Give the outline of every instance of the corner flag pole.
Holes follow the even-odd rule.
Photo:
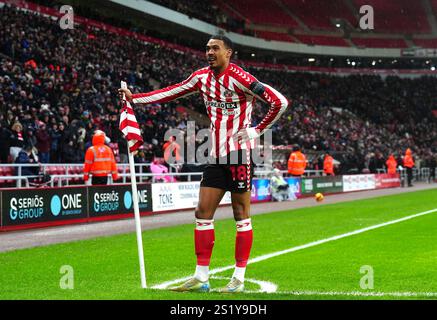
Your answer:
[[[142,288],[147,288],[146,279],[144,260],[143,246],[142,239],[141,222],[140,218],[138,202],[138,196],[136,180],[135,172],[134,159],[133,155],[130,151],[128,143],[128,155],[129,161],[131,182],[132,188],[132,197],[133,201],[136,230],[137,241],[139,261],[140,268],[141,284]],[[122,90],[127,88],[126,82],[122,81],[121,86]]]

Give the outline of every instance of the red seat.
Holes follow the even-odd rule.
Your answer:
[[[4,168],[2,167],[0,167],[0,177],[3,177],[4,175]],[[6,183],[6,181],[2,179],[0,179],[0,185],[2,185]]]
[[[57,166],[56,169],[57,174],[63,175],[61,174],[66,174],[66,167],[61,166]]]
[[[46,167],[45,168],[45,173],[51,175],[56,174],[56,167],[52,166],[48,166]]]
[[[6,176],[14,177],[15,175],[15,168],[13,167],[6,167],[5,166],[3,175]],[[16,180],[11,179],[9,180],[5,180],[6,183],[12,183],[16,181]]]

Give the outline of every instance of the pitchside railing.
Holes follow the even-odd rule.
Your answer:
[[[53,187],[58,186],[79,185],[83,185],[83,164],[0,164],[0,188],[5,187],[15,187],[20,188],[43,184]],[[138,183],[153,182],[192,181],[199,181],[203,172],[178,172],[180,167],[170,165],[168,173],[150,173],[150,163],[134,164]],[[130,181],[129,164],[121,163],[117,165],[120,179],[115,182],[110,179],[109,183],[114,184],[126,183]],[[430,175],[430,168],[413,168],[413,176],[415,181],[426,181]],[[271,177],[272,171],[270,166],[257,166],[255,169],[255,177],[260,178],[267,178]],[[308,177],[313,176],[323,176],[323,170],[306,170],[304,176]],[[23,175],[23,168],[38,168],[39,175]],[[400,168],[399,172],[403,181],[406,180],[406,170]],[[47,175],[48,181],[40,180],[43,175]],[[281,170],[285,177],[288,175],[287,170]],[[378,169],[378,173],[385,173],[384,169]]]

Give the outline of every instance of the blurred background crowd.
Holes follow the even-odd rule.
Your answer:
[[[189,51],[181,51],[92,28],[77,26],[72,30],[63,30],[50,18],[4,6],[0,11],[0,163],[13,162],[20,149],[31,146],[42,163],[81,163],[95,129],[103,130],[116,148],[120,161],[126,162],[126,143],[118,128],[120,108],[117,93],[121,80],[125,80],[135,92],[144,92],[181,81],[197,68],[205,66],[204,58]],[[309,168],[317,168],[324,151],[329,150],[340,163],[339,172],[370,170],[383,166],[390,152],[400,159],[407,147],[412,149],[419,167],[437,152],[437,121],[432,112],[437,96],[437,77],[422,77],[407,79],[394,76],[382,77],[378,75],[333,75],[317,73],[299,73],[249,67],[245,67],[243,62],[242,66],[260,80],[274,86],[291,101],[290,107],[273,128],[274,145],[299,144],[304,152],[310,155]],[[145,143],[136,160],[140,162],[152,162],[154,158],[163,156],[164,133],[170,128],[184,129],[193,113],[206,115],[202,101],[197,95],[170,103],[135,109]],[[268,110],[268,105],[259,102],[254,109],[253,122],[258,123]],[[184,2],[166,0],[169,6],[184,7]],[[196,122],[196,130],[207,126],[206,122]]]

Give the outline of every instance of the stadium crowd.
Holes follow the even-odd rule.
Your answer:
[[[94,129],[104,130],[113,143],[117,143],[121,162],[126,160],[126,144],[118,129],[119,101],[116,93],[121,80],[126,80],[135,92],[143,92],[183,80],[195,69],[205,65],[203,58],[189,52],[183,52],[84,26],[77,26],[72,30],[62,30],[53,19],[5,6],[0,11],[0,162],[11,162],[20,149],[29,145],[38,151],[39,162],[68,163],[82,163]],[[425,77],[414,79],[360,75],[345,76],[288,72],[275,70],[246,68],[253,74],[285,94],[293,103],[274,128],[274,143],[287,145],[298,143],[304,151],[320,154],[329,149],[341,163],[341,170],[372,168],[377,158],[386,158],[391,151],[399,158],[409,146],[417,159],[424,159],[437,150],[437,121],[432,115],[431,109],[437,96],[437,78]],[[187,108],[205,114],[203,103],[199,97],[193,96],[176,102],[135,109],[145,140],[144,148],[137,156],[137,161],[150,163],[154,157],[163,157],[164,132],[169,128],[185,128],[188,118]],[[257,104],[253,119],[256,124],[267,111],[267,105]],[[309,167],[316,168],[318,160],[316,156]]]

